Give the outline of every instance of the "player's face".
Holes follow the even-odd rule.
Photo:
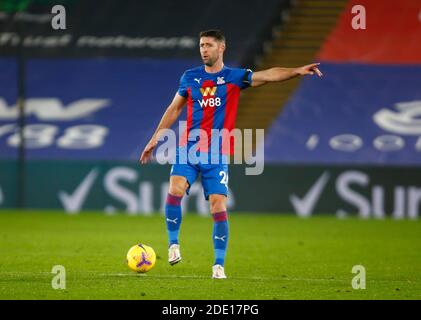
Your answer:
[[[200,52],[203,63],[208,66],[213,66],[218,59],[222,58],[223,53],[225,49],[225,45],[223,42],[219,41],[212,37],[202,37],[200,40]]]

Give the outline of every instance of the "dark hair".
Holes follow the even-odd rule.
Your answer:
[[[221,30],[213,29],[209,30],[208,30],[200,32],[199,37],[199,38],[206,37],[212,37],[216,39],[218,41],[225,42],[225,37]]]

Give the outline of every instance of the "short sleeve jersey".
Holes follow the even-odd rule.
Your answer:
[[[232,138],[228,138],[230,149],[223,147],[222,137],[230,132],[235,128],[235,124],[240,93],[240,90],[248,88],[251,84],[252,71],[250,69],[232,68],[224,66],[222,70],[216,73],[209,73],[205,71],[205,67],[201,66],[193,69],[188,70],[181,76],[178,94],[187,98],[187,128],[181,139],[180,146],[199,142],[199,146],[198,151],[205,152],[209,152],[212,140],[218,139],[219,152],[225,154],[233,154],[233,143]],[[192,133],[199,139],[191,139]],[[216,132],[223,132],[223,135],[217,135]]]

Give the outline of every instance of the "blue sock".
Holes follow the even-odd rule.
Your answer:
[[[214,251],[215,255],[215,261],[214,265],[217,264],[224,266],[225,259],[228,240],[228,231],[229,231],[226,211],[216,213],[212,214],[214,222],[213,235]]]
[[[181,202],[182,196],[180,197],[168,194],[165,207],[166,222],[169,240],[169,247],[173,244],[178,244],[179,231],[182,220]]]

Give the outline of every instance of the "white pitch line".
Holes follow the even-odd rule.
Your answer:
[[[78,275],[94,275],[99,276],[122,277],[135,277],[155,279],[157,278],[166,279],[211,279],[211,276],[193,275],[173,275],[130,273],[98,273],[98,271],[75,271],[73,272],[68,272],[67,275],[77,276]],[[283,277],[237,277],[228,277],[228,280],[247,280],[270,281],[296,281],[319,282],[349,282],[350,279],[317,278],[301,278],[293,277],[295,278]],[[17,277],[22,276],[50,276],[53,274],[49,272],[27,272],[0,272],[0,276],[13,276]],[[421,279],[373,279],[369,282],[412,282],[416,283],[421,282]]]
[[[122,277],[139,277],[146,278],[179,279],[210,279],[212,276],[192,275],[168,275],[133,273],[99,273],[96,271],[77,271],[73,272],[68,272],[67,275],[95,275],[99,276]],[[298,278],[276,277],[229,277],[229,279],[234,280],[248,280],[271,281],[275,280],[298,281],[349,281],[347,280],[336,279]],[[13,276],[19,277],[20,276],[49,276],[53,274],[46,272],[0,272],[0,275]]]
[[[322,282],[326,281],[331,282],[343,282],[347,283],[350,282],[350,279],[343,279],[321,278],[299,278],[277,277],[228,277],[229,280],[247,280],[270,281],[293,281]],[[140,274],[132,273],[134,274],[114,273],[103,273],[97,275],[104,276],[110,276],[133,277],[138,277],[154,279],[156,278],[169,279],[179,279],[177,278],[186,279],[211,279],[211,276],[187,275],[160,275],[144,274]],[[376,279],[372,282],[388,282],[392,281],[396,282],[409,281],[421,281],[416,279],[411,280],[405,279],[401,280],[397,279],[389,279],[391,280],[383,279]]]

